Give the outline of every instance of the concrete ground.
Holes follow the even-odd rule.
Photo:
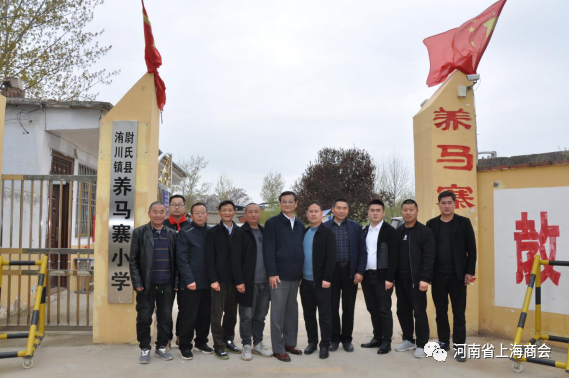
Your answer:
[[[292,363],[284,363],[275,359],[256,356],[249,362],[242,361],[238,355],[232,355],[228,361],[220,361],[213,356],[196,352],[192,361],[181,360],[175,345],[171,350],[174,356],[173,361],[163,361],[153,357],[149,365],[138,365],[139,350],[137,346],[123,345],[92,345],[92,333],[80,332],[69,333],[49,331],[42,347],[35,352],[33,369],[23,370],[21,358],[0,360],[0,377],[29,377],[33,375],[45,377],[131,377],[135,378],[173,376],[183,374],[201,378],[225,376],[254,378],[259,377],[366,377],[389,376],[408,377],[419,376],[423,378],[436,377],[472,377],[477,378],[518,376],[512,369],[512,361],[506,358],[496,358],[502,345],[508,348],[513,340],[479,337],[468,337],[468,343],[481,345],[489,343],[495,346],[495,359],[471,359],[464,363],[455,362],[451,354],[445,362],[437,362],[432,358],[414,359],[411,352],[397,353],[393,351],[386,355],[376,355],[376,349],[364,349],[359,346],[371,338],[371,322],[360,290],[356,306],[354,337],[355,352],[347,354],[341,347],[326,360],[320,360],[317,353],[310,356],[292,356]],[[568,377],[564,370],[523,362],[523,376]],[[0,352],[24,350],[25,340],[0,340]],[[304,349],[307,343],[301,306],[299,301],[299,328],[298,347]],[[566,349],[552,348],[551,358],[566,361]],[[395,317],[393,347],[401,342],[401,330]],[[266,345],[270,348],[269,327],[267,322],[265,332]]]

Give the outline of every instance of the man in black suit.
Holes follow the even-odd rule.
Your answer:
[[[393,290],[398,254],[398,239],[396,231],[390,224],[384,221],[385,211],[384,203],[378,199],[374,199],[369,204],[368,214],[371,224],[364,227],[364,232],[367,249],[367,261],[366,270],[362,284],[362,288],[367,308],[371,316],[374,334],[373,340],[360,346],[364,348],[372,348],[379,347],[378,354],[387,354],[391,349],[391,343],[393,331],[392,303],[391,299]]]
[[[426,225],[432,230],[436,245],[436,250],[432,288],[432,295],[436,310],[436,322],[440,347],[449,351],[450,335],[450,327],[448,317],[448,296],[451,300],[453,315],[453,341],[455,345],[465,344],[466,338],[465,316],[466,306],[466,289],[473,279],[476,265],[476,244],[474,231],[470,219],[453,213],[456,207],[456,197],[453,192],[445,191],[438,195],[438,205],[442,215],[428,221]],[[465,353],[458,352],[454,356],[459,362],[466,362]]]
[[[305,354],[311,354],[317,349],[318,337],[318,331],[316,313],[318,308],[321,337],[319,359],[328,359],[332,335],[331,294],[331,284],[336,264],[336,238],[331,229],[322,225],[322,208],[319,202],[314,201],[309,204],[307,215],[310,225],[305,231],[303,246],[305,256],[303,270],[303,277],[300,288],[300,293],[309,344],[304,351]]]

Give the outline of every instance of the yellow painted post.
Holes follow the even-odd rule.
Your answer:
[[[114,121],[137,121],[137,144],[135,198],[135,228],[148,222],[148,206],[157,198],[159,123],[159,110],[157,105],[153,74],[145,74],[123,97],[117,104],[100,122],[100,130],[96,203],[94,291],[93,326],[93,343],[136,343],[136,315],[134,299],[132,304],[109,304],[107,300],[108,278],[109,215],[111,164],[112,130]],[[123,290],[133,290],[131,281],[129,286]]]
[[[477,159],[476,128],[473,89],[466,90],[466,97],[458,97],[458,86],[468,87],[473,85],[462,72],[457,71],[449,77],[423,106],[413,119],[414,133],[416,200],[419,206],[419,221],[425,224],[430,219],[441,214],[437,205],[437,197],[440,192],[447,190],[456,193],[456,213],[470,219],[478,239]],[[479,311],[478,284],[468,286],[466,314],[466,329],[468,335],[478,335]],[[428,300],[428,317],[430,321],[430,333],[432,338],[438,337],[435,321],[435,308],[432,300]],[[451,308],[448,312],[450,323],[452,322]]]

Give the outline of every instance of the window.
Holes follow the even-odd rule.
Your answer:
[[[92,221],[96,211],[96,181],[91,181],[91,198],[89,198],[89,181],[84,181],[82,182],[78,182],[77,194],[78,202],[77,200],[76,235],[85,236],[92,234],[92,230],[88,228],[93,226],[89,221],[89,215]],[[97,170],[93,168],[80,164],[78,175],[97,175]],[[79,233],[78,222],[80,217],[81,227]],[[79,214],[79,209],[81,213]],[[81,206],[81,209],[78,208]]]

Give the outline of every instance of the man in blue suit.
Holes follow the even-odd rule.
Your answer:
[[[332,342],[330,346],[330,351],[336,351],[341,341],[346,352],[353,352],[352,337],[354,325],[354,314],[358,285],[362,280],[366,269],[367,257],[366,244],[362,227],[358,222],[348,219],[349,209],[348,199],[339,198],[334,201],[332,208],[334,218],[323,224],[332,229],[336,238],[337,252],[336,265],[331,285],[332,335]],[[341,295],[342,297],[342,326],[339,312]]]

